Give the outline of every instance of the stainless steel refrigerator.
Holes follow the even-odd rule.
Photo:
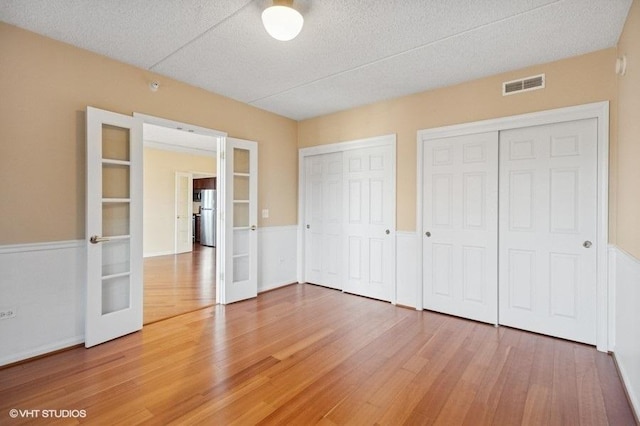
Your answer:
[[[207,246],[216,246],[216,190],[201,190],[201,204],[200,237],[200,244]]]

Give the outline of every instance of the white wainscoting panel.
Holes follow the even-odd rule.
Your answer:
[[[615,345],[613,351],[626,389],[636,416],[640,415],[640,333],[639,329],[640,321],[640,260],[617,247],[611,246],[608,254],[614,258],[612,263],[615,267],[615,272],[611,275],[614,279],[615,291]]]
[[[0,310],[15,309],[16,317],[0,320],[0,366],[29,358],[84,342],[85,288],[86,251],[82,240],[57,242],[0,246]]]
[[[0,310],[14,309],[17,315],[13,318],[0,320],[0,366],[41,355],[84,342],[86,253],[83,240],[0,246]],[[259,228],[259,264],[258,291],[264,291],[296,282],[296,262],[297,226],[288,226]]]
[[[279,226],[258,228],[258,292],[261,292],[297,282],[296,271],[297,263],[297,225],[290,226]]]
[[[416,232],[398,231],[396,234],[397,253],[396,278],[396,292],[397,304],[410,307],[416,307],[421,294],[418,290],[422,284],[418,279],[418,274],[417,270],[419,258],[419,249],[418,245],[421,241],[419,236]]]

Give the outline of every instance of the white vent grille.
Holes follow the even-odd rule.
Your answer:
[[[516,80],[505,82],[503,84],[503,96],[534,90],[543,89],[545,86],[545,74],[540,74],[540,75],[528,77],[523,79]]]

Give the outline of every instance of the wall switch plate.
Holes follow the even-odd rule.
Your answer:
[[[265,219],[269,217],[269,210],[267,209],[262,209],[262,218]]]
[[[16,310],[13,308],[8,308],[6,309],[0,310],[0,320],[12,318],[16,316]]]

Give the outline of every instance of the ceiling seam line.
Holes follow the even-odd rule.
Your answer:
[[[495,24],[504,22],[517,17],[542,9],[552,6],[565,0],[555,0],[555,1],[536,7],[532,9],[502,18],[498,20],[476,26],[455,34],[449,35],[433,41],[381,58],[326,76],[307,82],[298,85],[273,94],[254,99],[247,102],[249,105],[273,97],[307,86],[364,68],[395,58],[426,47],[435,45],[442,42]]]
[[[148,69],[149,71],[153,71],[153,69],[180,51],[193,43],[203,37],[207,34],[239,13],[256,0],[249,0],[249,1],[232,13],[216,23],[209,28],[204,31],[182,45],[152,65]]]

